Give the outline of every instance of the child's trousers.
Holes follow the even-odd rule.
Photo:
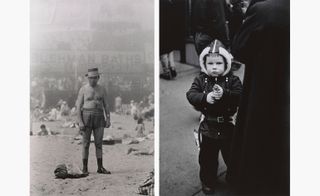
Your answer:
[[[221,149],[222,156],[228,168],[231,146],[230,148],[231,143],[231,139],[216,139],[208,137],[204,135],[202,135],[202,140],[200,146],[199,160],[200,168],[200,179],[203,184],[209,187],[214,188],[215,184],[216,184],[218,165],[218,158],[219,152]]]

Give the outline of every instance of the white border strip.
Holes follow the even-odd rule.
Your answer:
[[[159,112],[160,114],[159,107],[159,96],[160,98],[159,91],[160,88],[159,83],[159,0],[154,0],[154,79],[155,107],[155,123],[154,132],[155,138],[154,142],[155,148],[154,165],[155,173],[155,195],[160,195],[160,188],[159,190],[160,184],[160,179],[159,172],[160,174],[159,161],[160,163],[159,154],[159,138],[160,133],[159,124],[160,120],[159,119]]]

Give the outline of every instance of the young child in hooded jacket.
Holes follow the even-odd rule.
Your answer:
[[[234,76],[230,70],[231,66],[232,55],[225,49],[220,41],[214,40],[210,46],[204,49],[200,56],[201,73],[195,78],[189,90],[186,94],[189,102],[194,108],[202,113],[201,122],[199,128],[201,136],[199,159],[200,169],[200,179],[202,183],[202,189],[204,193],[213,193],[215,188],[217,175],[218,163],[218,156],[220,149],[224,160],[228,168],[231,140],[234,126],[233,121],[233,117],[237,110],[238,104],[242,90],[242,85],[240,79],[236,76]]]

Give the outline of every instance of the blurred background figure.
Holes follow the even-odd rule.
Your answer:
[[[227,3],[229,7],[227,19],[228,21],[228,29],[230,44],[231,44],[235,34],[239,31],[240,27],[242,24],[244,19],[244,15],[248,7],[251,0],[227,0]]]
[[[144,137],[145,135],[145,126],[143,120],[143,118],[139,118],[137,121],[137,124],[135,128],[135,131],[137,131],[137,133],[136,137]]]
[[[37,108],[44,108],[46,104],[46,97],[44,89],[39,83],[38,78],[33,78],[35,79],[31,81],[30,90],[30,109],[33,110]]]
[[[60,106],[60,110],[61,116],[68,116],[70,113],[70,109],[66,101],[62,101],[61,105]]]
[[[40,129],[40,131],[36,134],[39,136],[44,136],[49,135],[49,132],[44,124],[41,124]]]
[[[139,113],[138,106],[136,102],[133,101],[135,100],[131,100],[130,103],[130,113],[134,120],[137,120],[139,115],[140,115]]]
[[[115,113],[120,114],[122,114],[122,98],[119,96],[118,95],[115,99]]]
[[[160,78],[171,80],[177,76],[176,66],[174,60],[174,50],[180,50],[184,47],[185,29],[185,0],[160,0],[160,61],[162,68],[162,73],[160,74]]]
[[[226,17],[228,12],[228,8],[227,4],[225,0],[194,0],[192,6],[192,24],[194,32],[194,42],[196,51],[199,56],[202,50],[206,47],[215,39],[220,40],[227,48],[229,45],[228,39]]]

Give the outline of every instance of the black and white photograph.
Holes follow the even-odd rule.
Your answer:
[[[51,195],[116,195],[120,196],[145,195],[154,195],[154,57],[154,0],[119,0],[115,1],[103,0],[30,0],[30,195],[34,196]]]
[[[211,195],[229,196],[246,195],[263,196],[267,195],[288,196],[290,192],[290,49],[290,4],[288,0],[160,0],[160,49],[159,53],[160,103],[160,125],[159,129],[160,135],[160,196]]]
[[[318,53],[320,29],[317,20],[319,16],[319,1],[261,0],[26,0],[11,0],[1,2],[0,21],[0,56],[1,68],[0,97],[1,131],[0,154],[1,182],[0,195],[61,196],[79,195],[84,196],[202,196],[206,195],[223,196],[299,196],[320,195],[319,182],[320,171],[319,144],[319,72]]]

